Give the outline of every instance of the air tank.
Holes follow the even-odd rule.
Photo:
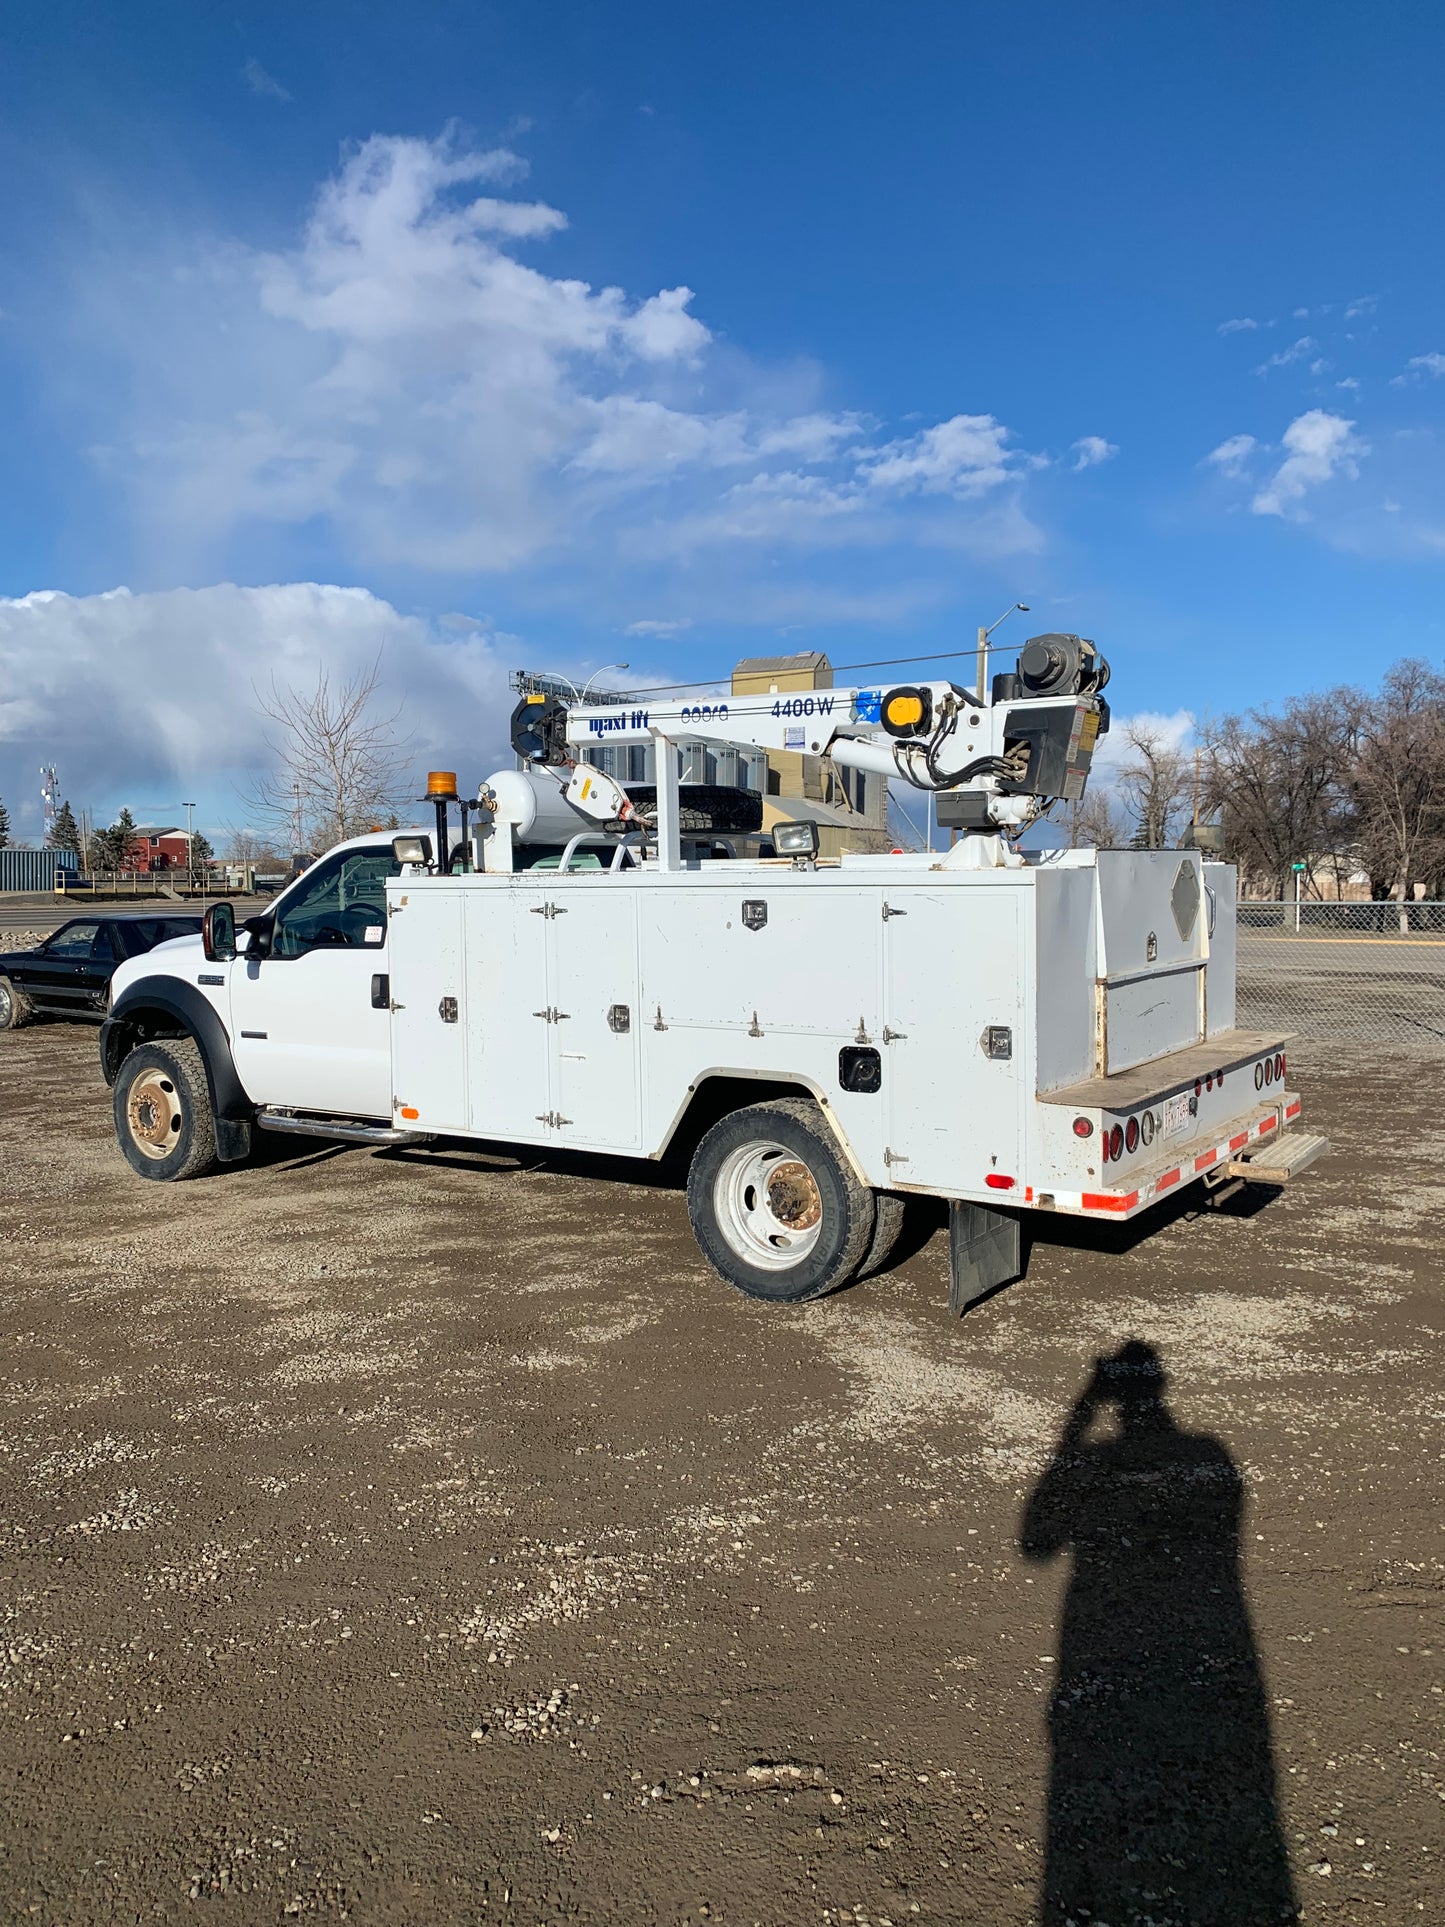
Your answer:
[[[594,830],[599,826],[567,803],[556,774],[548,770],[504,769],[490,776],[482,787],[495,799],[495,821],[510,823],[515,840],[522,843],[564,844],[580,830]]]

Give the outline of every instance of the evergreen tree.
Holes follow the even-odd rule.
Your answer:
[[[128,808],[122,808],[117,819],[108,829],[96,832],[93,841],[95,853],[95,867],[102,870],[117,871],[125,868],[134,843],[134,820]]]
[[[81,854],[81,840],[79,828],[70,803],[66,799],[60,805],[47,838],[48,847],[74,854],[78,859]]]
[[[6,847],[9,841],[9,820],[8,811],[2,798],[0,798],[0,848]]]

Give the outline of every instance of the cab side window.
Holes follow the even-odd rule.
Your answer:
[[[109,947],[97,945],[97,940],[100,935],[100,926],[94,922],[81,922],[73,925],[57,933],[44,945],[45,955],[76,961],[88,960],[97,952],[109,957]]]
[[[385,880],[401,872],[389,845],[353,851],[315,864],[278,912],[273,941],[273,954],[278,957],[297,957],[313,949],[341,947],[374,948],[384,943],[386,921]]]

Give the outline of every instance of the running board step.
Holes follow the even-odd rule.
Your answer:
[[[300,1117],[290,1114],[260,1110],[254,1119],[259,1128],[271,1132],[310,1136],[340,1141],[379,1145],[410,1145],[428,1142],[431,1134],[397,1129],[381,1124],[365,1124],[353,1120]]]
[[[1252,1153],[1231,1160],[1224,1168],[1226,1175],[1264,1184],[1284,1185],[1333,1149],[1330,1141],[1322,1135],[1293,1134],[1262,1144]]]

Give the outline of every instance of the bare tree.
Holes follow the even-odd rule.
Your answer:
[[[304,693],[278,685],[273,675],[268,695],[256,694],[260,709],[274,728],[266,739],[277,766],[258,780],[246,799],[276,835],[294,848],[324,849],[386,818],[400,799],[410,744],[395,733],[401,709],[380,715],[374,705],[381,671],[379,658],[337,686],[326,669],[319,669],[314,690]]]
[[[1222,815],[1227,849],[1246,877],[1271,889],[1281,901],[1286,897],[1293,863],[1331,857],[1350,842],[1350,825],[1345,779],[1350,761],[1357,699],[1347,690],[1289,700],[1279,714],[1257,709],[1245,717],[1226,717],[1215,728],[1205,751],[1204,804]]]
[[[1174,845],[1192,789],[1192,762],[1161,729],[1136,722],[1125,729],[1124,739],[1131,753],[1120,769],[1118,783],[1125,806],[1134,819],[1133,844],[1143,848],[1168,848]]]
[[[1082,799],[1069,805],[1067,820],[1070,846],[1075,847],[1118,848],[1128,844],[1130,832],[1124,816],[1115,799],[1108,790],[1101,787],[1090,787]]]
[[[279,854],[274,840],[248,828],[229,828],[226,841],[226,858],[229,862],[245,865],[277,860]]]
[[[1372,878],[1372,892],[1381,888],[1400,899],[1399,929],[1409,930],[1407,903],[1417,882],[1431,882],[1445,869],[1445,679],[1419,659],[1404,659],[1387,671],[1378,697],[1358,699],[1354,714],[1353,753],[1345,785],[1353,811],[1353,840],[1363,866]]]

